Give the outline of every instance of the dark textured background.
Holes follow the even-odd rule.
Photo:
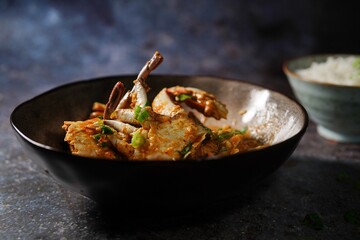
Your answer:
[[[77,80],[107,75],[137,73],[144,63],[155,50],[160,50],[166,59],[155,73],[215,75],[240,79],[259,84],[292,96],[291,90],[280,68],[284,60],[297,56],[315,53],[360,53],[360,33],[359,4],[351,0],[335,1],[286,1],[206,0],[142,1],[9,1],[0,1],[0,235],[0,239],[336,239],[360,239],[360,224],[343,219],[347,213],[360,214],[360,146],[355,144],[338,144],[325,141],[316,134],[315,125],[311,122],[308,130],[298,148],[286,164],[262,184],[232,207],[222,210],[209,209],[206,213],[184,219],[175,217],[159,221],[152,219],[142,219],[137,222],[126,221],[123,216],[109,216],[97,208],[93,202],[62,188],[42,173],[39,169],[23,152],[9,124],[10,113],[17,104],[53,87]],[[324,229],[317,231],[302,224],[305,214],[315,211],[324,221]]]

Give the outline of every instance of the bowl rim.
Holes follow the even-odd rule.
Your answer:
[[[107,75],[79,80],[75,80],[71,82],[62,84],[45,91],[26,100],[16,106],[11,113],[10,118],[10,124],[17,134],[33,146],[39,149],[63,155],[65,157],[72,158],[71,161],[75,159],[80,161],[107,162],[114,164],[127,164],[131,165],[156,164],[166,164],[170,163],[175,165],[180,164],[193,164],[211,161],[221,160],[222,161],[231,160],[230,156],[242,156],[256,153],[263,150],[275,148],[287,141],[291,141],[300,136],[299,142],[306,131],[309,124],[309,117],[307,112],[300,102],[276,90],[271,89],[259,84],[246,81],[234,78],[221,77],[213,75],[192,75],[170,74],[153,74],[150,76],[154,78],[159,77],[182,78],[214,78],[232,82],[240,82],[240,83],[268,90],[279,95],[284,98],[292,102],[299,107],[303,120],[303,124],[299,130],[292,136],[282,141],[260,148],[234,154],[229,156],[204,158],[192,160],[186,159],[180,161],[168,160],[148,160],[124,161],[101,158],[86,157],[72,154],[71,153],[36,141],[27,136],[16,126],[14,118],[15,113],[23,106],[34,100],[42,97],[52,92],[60,90],[64,88],[79,84],[84,84],[107,78],[117,78],[115,79],[136,77],[136,74],[126,74],[120,75]]]
[[[289,65],[293,62],[308,58],[327,57],[332,57],[330,56],[339,57],[348,57],[352,56],[360,58],[360,54],[339,53],[333,53],[335,54],[328,53],[325,53],[321,54],[314,54],[299,56],[291,58],[288,59],[283,62],[282,69],[285,74],[293,77],[305,82],[320,86],[324,86],[331,87],[349,89],[360,89],[360,85],[344,85],[332,83],[324,82],[320,82],[310,79],[305,78],[298,74],[296,72],[289,69]]]

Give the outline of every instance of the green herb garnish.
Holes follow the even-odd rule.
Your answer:
[[[202,125],[205,130],[208,134],[213,135],[213,131],[209,128],[203,125]]]
[[[134,132],[134,133],[131,140],[131,145],[135,148],[137,148],[141,146],[146,143],[146,140],[144,136],[138,131],[136,132]]]
[[[140,113],[137,120],[141,123],[142,123],[149,118],[150,114],[149,113],[146,109],[143,109]]]
[[[183,159],[184,159],[189,155],[192,148],[192,143],[188,143],[181,151],[177,151],[182,155]]]
[[[224,132],[220,134],[219,133],[218,138],[221,140],[228,139],[232,137],[233,135],[233,133],[231,132]]]
[[[312,212],[313,213],[308,213],[303,220],[303,224],[306,226],[311,228],[315,230],[319,230],[323,229],[324,225],[322,220],[320,216],[316,213]]]
[[[240,135],[238,134],[242,135],[246,133],[247,129],[247,127],[246,127],[241,130],[226,131],[222,133],[219,134],[218,137],[220,140],[228,139],[235,135]]]
[[[176,101],[180,101],[180,102],[184,101],[188,99],[190,99],[193,97],[189,94],[178,94],[180,95],[176,96]]]
[[[111,128],[105,125],[102,125],[101,128],[101,133],[104,134],[113,134],[114,132]]]
[[[99,118],[99,120],[95,122],[94,123],[95,126],[100,126],[104,125],[104,123],[103,119]]]
[[[141,107],[139,106],[135,106],[134,113],[134,118],[137,119],[140,112],[141,111]]]
[[[139,106],[136,106],[134,110],[134,112],[135,116],[134,114],[135,119],[141,123],[142,123],[150,117],[150,114],[146,108],[143,108]]]
[[[97,141],[99,141],[101,137],[101,133],[99,133],[94,135],[93,134],[93,138]]]

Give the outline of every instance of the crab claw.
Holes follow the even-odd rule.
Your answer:
[[[154,70],[161,64],[163,60],[163,57],[157,50],[152,57],[144,66],[139,73],[137,77],[137,80],[141,82],[144,86],[145,82],[145,81],[149,74]]]
[[[196,110],[200,112],[207,117],[212,117],[218,120],[222,118],[226,119],[228,111],[225,105],[216,99],[215,96],[205,91],[196,88],[176,86],[174,87],[165,89],[167,94],[168,94],[172,101],[178,104],[183,103]]]
[[[109,119],[112,113],[114,112],[118,105],[120,101],[123,97],[124,96],[125,88],[122,82],[117,82],[113,88],[108,101],[105,107],[104,113],[103,114],[103,118],[105,119]]]
[[[134,81],[134,85],[131,90],[124,93],[124,86],[116,85],[115,86],[110,96],[108,105],[110,105],[105,115],[108,117],[116,110],[130,108],[134,108],[135,106],[139,106],[143,107],[148,103],[147,92],[151,89],[145,82],[150,73],[154,70],[163,62],[163,57],[157,50],[152,57],[143,67]],[[112,103],[109,102],[112,101]]]

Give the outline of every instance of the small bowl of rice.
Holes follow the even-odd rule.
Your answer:
[[[339,142],[360,143],[360,55],[330,54],[325,54],[321,55],[313,55],[296,58],[285,62],[283,66],[283,70],[288,79],[295,96],[307,110],[311,120],[317,124],[317,131],[319,135],[329,140]]]

